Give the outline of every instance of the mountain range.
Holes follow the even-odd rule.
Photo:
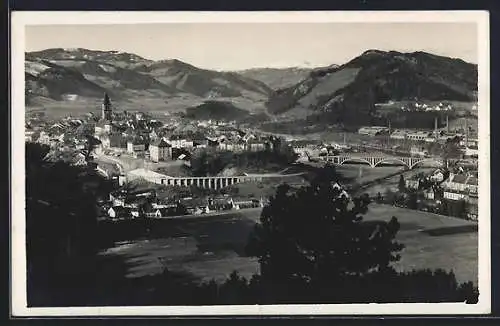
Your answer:
[[[68,103],[80,99],[100,99],[106,91],[115,102],[147,103],[154,98],[165,111],[175,101],[182,102],[185,108],[192,107],[205,108],[201,104],[209,100],[211,109],[219,100],[224,108],[235,107],[255,113],[266,112],[278,120],[303,119],[313,116],[315,120],[333,124],[340,122],[358,121],[367,122],[374,113],[376,104],[390,101],[427,100],[474,101],[477,93],[477,65],[460,60],[422,52],[404,53],[393,51],[368,50],[347,63],[316,68],[257,68],[234,72],[202,69],[176,59],[153,61],[134,54],[116,51],[98,51],[83,49],[62,49],[58,48],[25,53],[26,99],[28,106],[51,101]]]
[[[444,57],[422,52],[404,53],[388,51],[369,50],[345,64],[312,71],[309,76],[298,83],[289,87],[278,91],[269,98],[267,105],[269,113],[278,115],[300,117],[311,115],[319,115],[325,117],[328,122],[345,122],[349,120],[356,121],[369,119],[375,109],[375,104],[391,101],[419,100],[430,101],[448,100],[455,101],[474,101],[477,90],[477,65],[467,63],[462,60]]]
[[[71,98],[102,97],[103,92],[108,92],[114,100],[145,98],[157,98],[168,99],[174,97],[190,99],[243,98],[255,101],[261,101],[267,99],[273,91],[270,87],[261,82],[233,72],[224,72],[202,69],[178,60],[170,60],[152,61],[133,54],[115,51],[97,51],[77,48],[79,49],[51,49],[35,52],[26,53],[25,66],[26,88],[26,99],[28,104],[33,103],[35,99],[40,97],[59,101]]]

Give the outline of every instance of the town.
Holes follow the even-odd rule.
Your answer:
[[[234,305],[256,314],[280,305],[313,305],[366,304],[368,309],[383,306],[385,312],[396,313],[387,303],[430,303],[434,312],[441,312],[439,303],[455,303],[466,312],[484,313],[487,262],[478,252],[488,246],[488,224],[487,143],[488,110],[483,81],[487,51],[477,49],[485,25],[472,21],[410,21],[395,28],[393,22],[401,20],[399,12],[393,21],[366,19],[301,24],[268,22],[246,24],[245,20],[184,21],[94,24],[90,18],[84,23],[58,22],[37,26],[24,19],[25,42],[13,47],[24,62],[24,80],[24,91],[15,87],[15,109],[24,108],[24,119],[13,119],[15,144],[24,137],[24,150],[17,147],[11,163],[14,189],[26,189],[23,194],[13,190],[13,257],[26,263],[12,271],[18,284],[24,284],[27,307],[159,307],[167,314],[190,314],[193,306],[217,308],[218,313],[230,314]],[[315,314],[318,310],[312,307],[303,314]],[[26,159],[22,168],[16,154]]]
[[[186,215],[210,214],[221,211],[263,207],[268,199],[264,192],[242,193],[236,186],[250,183],[262,188],[264,183],[276,185],[280,183],[304,184],[304,170],[298,167],[313,164],[369,164],[375,168],[379,165],[402,165],[409,169],[434,162],[435,168],[414,174],[405,180],[402,174],[397,186],[371,195],[376,201],[473,220],[477,220],[478,177],[477,172],[477,131],[467,126],[467,118],[459,128],[451,129],[447,118],[444,128],[438,128],[438,117],[433,131],[393,129],[388,126],[361,127],[357,133],[358,143],[342,141],[328,143],[320,141],[278,137],[249,126],[242,126],[235,121],[191,120],[178,116],[151,117],[148,113],[120,111],[114,108],[108,95],[104,94],[100,116],[67,117],[57,121],[50,121],[37,111],[27,116],[25,138],[26,142],[37,142],[51,147],[50,156],[56,160],[65,160],[76,166],[84,166],[90,163],[97,172],[112,182],[113,188],[108,197],[100,200],[100,214],[102,219],[117,220],[140,218],[162,218]],[[242,170],[241,160],[247,160],[252,152],[254,161],[286,157],[281,164],[256,166],[247,163]],[[223,163],[220,157],[232,154],[233,164]],[[342,187],[348,191],[354,191],[351,185],[347,184]]]

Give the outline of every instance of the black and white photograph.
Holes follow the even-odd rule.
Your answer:
[[[13,313],[20,316],[225,315],[477,314],[490,312],[489,31],[487,12],[363,12],[14,12],[12,16],[12,289]]]

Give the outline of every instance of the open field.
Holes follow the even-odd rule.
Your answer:
[[[383,178],[397,172],[404,171],[404,167],[400,166],[384,166],[373,168],[367,165],[361,164],[357,165],[345,164],[346,165],[337,166],[335,170],[345,178],[352,181],[353,184],[360,184],[373,181],[380,178]]]
[[[146,275],[160,273],[165,266],[172,271],[187,271],[201,280],[217,279],[223,281],[234,269],[246,277],[258,272],[259,268],[257,259],[244,256],[244,248],[249,235],[260,214],[260,209],[235,211],[222,217],[214,216],[210,218],[179,220],[165,226],[165,230],[153,237],[128,242],[116,243],[114,247],[102,252],[102,256],[112,256],[121,258],[127,264],[127,277],[140,277]],[[477,233],[474,229],[476,225],[472,222],[423,212],[383,205],[371,204],[365,220],[386,220],[395,215],[401,223],[401,229],[396,238],[406,246],[402,253],[402,258],[395,266],[400,270],[408,270],[425,268],[453,270],[460,282],[473,281],[477,284],[478,244]]]

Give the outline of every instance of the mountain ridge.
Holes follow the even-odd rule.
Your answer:
[[[435,55],[420,51],[409,53],[403,53],[395,51],[367,50],[359,56],[340,66],[312,71],[308,77],[295,85],[278,91],[267,101],[266,105],[269,113],[281,116],[291,116],[298,114],[304,117],[314,114],[324,116],[329,123],[340,123],[358,120],[369,120],[375,109],[375,104],[389,101],[410,100],[418,99],[425,100],[443,100],[472,101],[477,90],[477,65],[471,64],[459,59],[454,59]]]
[[[126,99],[139,97],[165,99],[176,97],[197,99],[238,98],[245,98],[257,101],[264,101],[273,91],[262,82],[245,77],[232,72],[220,72],[199,68],[177,59],[152,61],[131,53],[116,51],[109,51],[91,50],[80,48],[70,49],[54,48],[40,51],[29,52],[25,53],[26,93],[26,99],[29,106],[31,98],[38,97],[61,101],[66,95],[88,97],[100,97],[104,90],[119,99]],[[79,88],[69,87],[68,84],[78,85]],[[57,78],[49,73],[52,73],[65,78]]]

